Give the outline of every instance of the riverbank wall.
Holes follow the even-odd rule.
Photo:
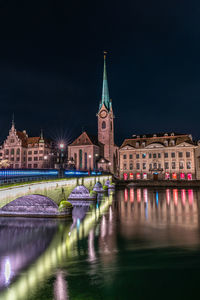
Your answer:
[[[157,180],[159,181],[151,180],[115,180],[115,183],[117,188],[130,187],[165,187],[163,188],[167,187],[184,188],[200,188],[200,180],[182,181],[184,180]]]

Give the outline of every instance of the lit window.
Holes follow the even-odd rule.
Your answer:
[[[156,169],[157,169],[157,163],[153,163],[153,168]]]
[[[187,169],[191,169],[191,162],[190,161],[186,163],[187,165]]]
[[[143,153],[142,156],[142,158],[146,158],[146,153]]]
[[[179,162],[179,167],[180,169],[184,169],[184,162],[182,161]]]
[[[124,171],[125,170],[127,169],[127,165],[125,163],[123,166]]]

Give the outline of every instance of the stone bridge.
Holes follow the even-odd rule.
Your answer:
[[[37,194],[49,197],[58,204],[61,200],[65,199],[67,200],[70,194],[75,187],[79,185],[84,185],[89,191],[93,188],[96,182],[100,182],[104,185],[107,179],[112,180],[112,175],[100,175],[98,176],[84,177],[64,179],[60,179],[48,181],[43,181],[35,183],[29,183],[21,185],[7,187],[5,188],[0,188],[0,207],[2,207],[8,203],[9,203],[17,198],[28,195],[32,195]]]

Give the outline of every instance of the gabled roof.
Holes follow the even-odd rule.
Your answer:
[[[89,135],[86,131],[84,132],[69,145],[70,146],[75,146],[90,145],[94,145],[99,146],[97,137],[92,135]]]
[[[191,145],[196,145],[196,143],[192,141],[192,139],[191,135],[185,134],[174,134],[176,133],[170,134],[165,134],[160,134],[136,136],[130,139],[125,139],[123,143],[120,148],[121,149],[126,146],[131,146],[137,148],[144,148],[152,144],[160,144],[166,147],[176,146],[185,142]],[[175,144],[172,144],[172,140],[173,142]],[[166,145],[166,141],[168,142]]]
[[[20,131],[16,131],[16,133],[18,137],[22,142],[22,145],[23,147],[27,147],[27,137],[25,133]]]

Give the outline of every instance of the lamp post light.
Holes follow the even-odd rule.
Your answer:
[[[99,156],[100,155],[96,153],[95,156],[95,168],[97,171],[97,160]]]
[[[89,155],[88,154],[89,160],[89,170],[91,170],[91,157],[93,156]]]
[[[64,152],[63,154],[65,145],[62,141],[59,145],[60,155],[59,167],[60,171],[60,177],[63,177],[64,172],[63,171],[63,160]]]

